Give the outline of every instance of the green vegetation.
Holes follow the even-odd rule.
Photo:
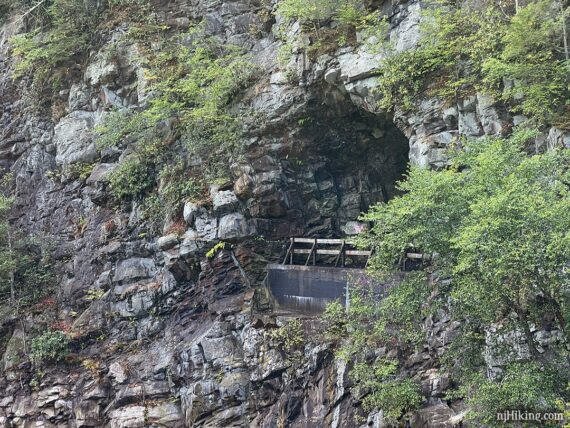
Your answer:
[[[401,374],[397,360],[388,359],[383,356],[374,357],[375,350],[388,346],[398,346],[402,351],[411,350],[426,337],[421,327],[422,317],[425,313],[423,306],[427,300],[429,288],[425,286],[425,274],[418,273],[409,276],[406,280],[392,289],[389,296],[379,303],[370,284],[352,284],[350,304],[347,312],[339,302],[328,305],[323,318],[326,326],[325,337],[329,339],[343,339],[336,356],[348,363],[353,361],[354,365],[349,374],[355,385],[354,392],[357,397],[361,397],[364,408],[368,411],[378,408],[382,409],[388,421],[393,423],[405,413],[418,407],[422,400],[417,383]]]
[[[190,154],[201,158],[213,179],[220,173],[216,170],[221,167],[228,154],[232,154],[239,150],[239,142],[241,134],[238,116],[230,111],[230,105],[235,96],[252,82],[255,76],[256,70],[239,47],[228,45],[222,46],[217,39],[206,37],[200,28],[190,30],[196,41],[191,47],[179,46],[156,57],[152,64],[154,70],[149,77],[157,80],[152,89],[158,94],[152,101],[147,114],[162,119],[174,116],[180,121],[183,132],[182,139]]]
[[[422,398],[419,392],[419,385],[415,382],[409,379],[402,379],[397,376],[398,364],[396,361],[379,358],[372,363],[366,362],[358,362],[351,371],[350,375],[356,386],[355,391],[362,399],[363,406],[368,412],[378,408],[383,410],[386,421],[395,424],[398,419],[405,413],[418,407],[422,403]]]
[[[31,344],[30,357],[36,366],[40,366],[47,363],[52,363],[61,361],[65,359],[69,352],[69,337],[62,331],[57,330],[53,331],[50,330],[32,339]]]
[[[31,32],[12,37],[13,54],[21,58],[15,69],[15,78],[27,75],[32,76],[32,87],[40,93],[47,86],[51,86],[52,90],[58,90],[64,77],[79,71],[80,59],[87,51],[98,22],[98,10],[93,3],[80,0],[51,0],[37,10],[47,10],[43,19],[42,25]]]
[[[318,35],[320,27],[329,21],[343,27],[355,27],[362,23],[362,21],[366,15],[366,10],[362,1],[356,0],[284,0],[278,3],[277,14],[287,19],[301,20],[303,24],[309,24]]]
[[[497,423],[496,414],[507,409],[526,409],[533,412],[551,412],[559,407],[556,403],[561,399],[557,391],[563,391],[567,385],[561,383],[563,376],[559,373],[536,362],[520,362],[508,365],[500,382],[493,382],[477,374],[469,385],[470,390],[462,392],[469,397],[470,413],[469,418],[479,426],[492,426]],[[534,422],[526,426],[537,426]]]
[[[413,167],[399,187],[403,194],[387,203],[375,206],[362,219],[375,223],[370,231],[361,237],[361,245],[375,249],[370,271],[381,276],[398,270],[401,258],[411,247],[433,256],[422,271],[410,274],[404,282],[391,290],[388,297],[378,304],[365,288],[354,292],[346,319],[341,318],[338,307],[330,307],[325,316],[333,335],[348,338],[339,350],[340,358],[356,360],[354,376],[371,390],[366,403],[386,409],[393,417],[419,403],[410,380],[398,374],[396,363],[379,358],[370,358],[371,352],[381,346],[395,346],[404,350],[424,345],[427,339],[421,323],[427,314],[436,314],[444,305],[461,327],[440,361],[462,387],[454,396],[464,397],[473,410],[469,417],[478,423],[489,424],[498,409],[524,406],[528,411],[543,411],[554,406],[556,401],[567,400],[568,371],[561,368],[568,357],[570,306],[567,288],[570,278],[566,267],[570,250],[570,153],[562,149],[528,157],[527,148],[536,134],[527,130],[519,130],[508,139],[488,139],[466,143],[462,150],[450,153],[452,163],[447,169],[436,171]],[[513,343],[497,341],[492,350],[513,363],[494,379],[486,379],[482,357],[486,332],[496,323],[502,326],[497,335],[521,335],[529,346],[528,356],[513,354]],[[558,343],[551,343],[549,359],[543,356],[533,330],[549,317],[563,335]],[[386,379],[393,383],[398,392],[386,393]],[[358,373],[366,373],[366,366],[375,374],[367,380]]]
[[[8,218],[13,204],[13,198],[7,194],[0,192],[0,298],[9,303],[17,315],[22,307],[28,307],[37,302],[49,293],[54,283],[54,277],[51,260],[46,256],[47,252],[44,243],[32,237],[24,237],[10,225]],[[2,180],[2,186],[11,186],[11,175],[6,175]]]
[[[206,257],[210,259],[214,258],[216,254],[220,251],[225,249],[226,247],[226,243],[222,241],[213,246],[206,254]]]
[[[145,191],[151,188],[155,185],[155,167],[153,158],[147,157],[137,154],[121,163],[120,167],[115,170],[110,174],[109,181],[113,195],[119,198],[139,198],[144,195]]]
[[[274,340],[279,343],[283,350],[285,350],[290,357],[298,356],[298,352],[305,341],[305,334],[303,328],[303,323],[298,319],[293,319],[277,329],[270,330],[270,337]]]
[[[18,11],[29,31],[11,38],[13,54],[20,59],[14,70],[14,78],[20,78],[28,75],[31,79],[31,88],[38,99],[43,99],[61,89],[64,81],[69,81],[71,75],[79,75],[82,71],[82,65],[87,54],[96,41],[96,32],[105,21],[111,21],[115,17],[127,18],[132,22],[145,22],[150,26],[147,0],[108,0],[101,2],[78,0],[40,0],[36,1],[22,0],[12,1],[0,0],[0,20],[10,12]]]
[[[479,91],[483,91],[505,102],[512,111],[526,115],[537,125],[551,124],[562,127],[568,127],[570,121],[568,100],[570,96],[568,81],[570,65],[564,43],[565,21],[568,17],[570,8],[563,9],[558,0],[545,0],[533,1],[517,9],[496,1],[467,1],[460,4],[446,0],[432,0],[433,5],[426,13],[421,43],[418,48],[399,53],[392,53],[382,62],[382,74],[379,80],[379,91],[382,97],[381,107],[391,109],[396,105],[411,110],[419,93],[425,91],[445,99],[456,100]]]
[[[284,0],[278,3],[276,14],[290,20],[299,20],[303,31],[304,32],[291,41],[291,34],[285,34],[283,28],[277,33],[284,43],[279,53],[279,62],[284,65],[288,62],[295,48],[303,49],[312,57],[335,50],[340,46],[356,43],[356,30],[363,31],[367,36],[382,34],[382,40],[386,29],[385,22],[377,12],[369,12],[362,1],[356,0]],[[326,24],[332,24],[328,28]]]
[[[13,203],[12,199],[0,193],[0,290],[9,295],[11,300],[14,301],[16,292],[15,285],[14,273],[16,269],[17,262],[13,247],[13,239],[8,219],[8,215]]]
[[[185,37],[192,36],[195,42],[190,46],[182,45],[176,37],[168,41],[168,47],[161,45],[160,49],[147,52],[151,97],[146,108],[140,111],[116,111],[109,114],[103,125],[98,128],[98,143],[100,147],[130,147],[133,151],[109,177],[111,191],[116,198],[141,201],[145,218],[152,222],[158,222],[165,209],[176,210],[184,201],[202,198],[204,191],[204,180],[213,181],[225,179],[228,175],[228,159],[238,157],[241,149],[241,127],[238,114],[231,112],[231,102],[239,92],[250,84],[255,75],[255,70],[240,49],[234,46],[222,45],[214,38],[206,37],[200,27],[191,29]]]

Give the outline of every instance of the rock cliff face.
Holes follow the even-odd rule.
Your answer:
[[[408,161],[436,168],[445,165],[445,148],[459,135],[478,137],[506,133],[519,119],[480,93],[451,106],[426,96],[414,112],[398,111],[392,116],[374,108],[379,58],[358,44],[311,59],[299,51],[284,68],[276,59],[281,42],[273,33],[275,22],[261,12],[274,9],[276,2],[201,0],[155,2],[159,19],[171,26],[171,31],[183,31],[190,20],[204,19],[208,33],[246,48],[262,71],[262,79],[245,96],[242,104],[263,115],[264,120],[248,124],[245,158],[231,165],[234,182],[210,188],[210,201],[203,205],[188,203],[174,216],[182,219],[184,233],[166,233],[176,218],[165,219],[165,236],[157,236],[142,227],[137,205],[116,209],[110,204],[105,178],[122,159],[119,153],[100,152],[94,142],[94,128],[112,107],[131,107],[145,102],[147,83],[143,67],[137,63],[137,44],[125,45],[112,60],[99,51],[92,52],[80,78],[70,80],[57,97],[63,110],[53,116],[38,113],[33,100],[21,96],[26,82],[14,82],[9,78],[13,64],[7,39],[21,26],[15,18],[0,31],[0,103],[0,160],[3,171],[14,174],[16,199],[12,224],[48,247],[54,261],[57,285],[53,299],[20,322],[9,316],[2,318],[0,349],[0,427],[102,427],[184,426],[321,427],[383,426],[382,413],[364,414],[357,398],[351,395],[346,365],[334,360],[334,350],[318,336],[318,319],[303,319],[306,341],[298,352],[286,352],[272,333],[289,318],[269,311],[258,291],[264,278],[264,264],[281,259],[284,250],[283,237],[298,236],[338,237],[355,232],[358,215],[372,204],[391,198]],[[461,419],[461,409],[441,399],[450,382],[431,359],[453,334],[454,325],[443,315],[439,320],[425,320],[431,331],[430,349],[400,357],[421,382],[425,406],[410,418],[412,426],[451,426]],[[36,373],[26,357],[30,332],[54,322],[66,327],[71,337],[72,359]],[[389,17],[389,36],[399,50],[408,49],[418,42],[421,1],[379,1]],[[537,147],[570,144],[570,137],[554,128],[537,139]],[[80,163],[95,163],[88,177],[77,177],[68,167]],[[210,258],[204,254],[219,240],[231,243]],[[122,30],[118,27],[105,37],[109,43]],[[288,27],[291,36],[300,30],[297,24]]]

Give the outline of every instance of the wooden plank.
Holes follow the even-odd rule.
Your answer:
[[[308,243],[312,244],[314,243],[314,239],[312,238],[292,238],[292,241],[295,243]]]
[[[316,239],[318,245],[322,244],[323,245],[341,245],[344,243],[348,244],[352,244],[352,242],[340,239]],[[315,240],[314,238],[292,238],[292,240],[296,243],[301,243],[312,244],[316,241]]]
[[[348,256],[371,256],[372,252],[373,251],[369,251],[351,250],[346,250],[345,253]]]
[[[339,260],[340,262],[341,254],[343,253],[345,245],[345,241],[343,240],[342,244],[337,257],[335,260],[335,262],[334,266],[337,267],[338,265]]]
[[[375,250],[371,250],[370,252],[370,256],[367,259],[365,265],[365,269],[368,268],[369,263],[372,257],[372,255],[374,251]]]
[[[342,252],[339,250],[333,250],[317,249],[314,251],[316,254],[323,255],[338,255]],[[312,254],[312,250],[310,249],[293,249],[292,252],[296,254]]]
[[[424,254],[418,253],[406,253],[406,257],[409,259],[424,259]]]
[[[341,239],[319,239],[317,240],[318,244],[329,245],[342,245],[343,242],[345,242]]]
[[[316,252],[317,254],[330,255],[339,255],[341,252],[341,250],[333,250],[317,249]]]
[[[308,266],[310,259],[313,254],[317,244],[317,240],[315,239],[313,239],[313,244],[310,250],[309,255],[305,263],[305,266]],[[314,257],[313,258],[313,263],[315,266],[316,262],[316,261]]]
[[[312,250],[310,249],[292,249],[292,253],[297,254],[310,254]]]
[[[290,255],[294,245],[294,243],[292,239],[291,242],[288,248],[287,252],[283,261],[282,264],[285,265],[287,261],[287,259]]]

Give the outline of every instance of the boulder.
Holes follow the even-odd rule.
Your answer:
[[[15,369],[25,358],[24,351],[25,335],[21,328],[16,328],[7,344],[6,349],[2,358],[0,370],[5,373]],[[7,378],[12,378],[11,374],[7,373]]]
[[[195,219],[195,229],[198,236],[201,240],[212,241],[216,239],[218,234],[218,219],[209,217],[207,215],[203,215]]]
[[[90,175],[86,180],[86,184],[91,185],[99,183],[106,182],[110,173],[117,168],[118,164],[114,163],[103,163],[101,164],[97,164],[93,169]]]
[[[119,65],[115,60],[107,58],[101,54],[96,56],[94,60],[88,66],[85,72],[84,77],[85,82],[91,86],[95,87],[107,83],[111,83],[118,74],[119,72]]]
[[[372,76],[378,73],[380,64],[380,56],[365,52],[354,53],[349,52],[338,57],[338,60],[340,68],[340,78],[343,82],[348,83],[367,78]]]
[[[190,229],[182,236],[182,242],[180,245],[180,252],[179,250],[180,257],[185,258],[191,257],[194,254],[199,250],[199,247],[197,241],[198,236],[195,230]]]
[[[152,401],[147,406],[137,405],[129,405],[114,410],[110,412],[110,428],[116,428],[154,426],[164,426],[176,428],[185,426],[180,408],[177,404],[169,401]]]
[[[243,173],[234,184],[234,192],[237,197],[241,199],[245,199],[250,195],[253,185],[254,185],[253,180],[250,175]]]
[[[119,262],[116,269],[115,274],[113,278],[113,282],[118,283],[134,281],[152,277],[155,273],[155,265],[152,259],[144,258],[130,258]]]
[[[394,45],[397,52],[405,51],[413,48],[417,46],[420,40],[421,34],[420,30],[421,12],[421,4],[419,3],[407,3],[410,5],[400,10],[393,19],[397,20],[400,23],[390,32],[390,40]]]
[[[195,203],[191,202],[186,202],[183,209],[183,217],[188,226],[192,226],[198,215],[204,211],[203,208]]]
[[[120,384],[124,383],[128,378],[128,374],[125,368],[129,363],[113,362],[109,367],[108,372],[109,376],[113,379],[115,383]]]
[[[80,110],[88,110],[90,102],[90,93],[88,87],[83,83],[78,83],[71,86],[68,101],[69,112]]]
[[[96,117],[95,113],[84,111],[75,111],[61,120],[54,128],[54,143],[56,147],[56,156],[55,160],[58,165],[67,165],[79,162],[90,163],[94,162],[97,157],[97,150],[93,140],[91,131],[96,122]]]
[[[225,216],[220,219],[218,235],[219,239],[224,240],[242,238],[253,235],[255,232],[255,227],[240,213],[233,213]]]
[[[162,250],[168,250],[174,247],[179,244],[178,236],[175,234],[170,234],[159,238],[157,242],[157,246]]]
[[[234,192],[230,190],[224,191],[219,191],[214,194],[213,199],[213,206],[214,212],[218,215],[222,215],[236,211],[240,206],[239,200]]]

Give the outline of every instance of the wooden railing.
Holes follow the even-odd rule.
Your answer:
[[[334,263],[334,267],[345,266],[347,257],[359,257],[366,258],[364,266],[366,267],[372,254],[371,250],[360,250],[354,249],[354,244],[351,240],[333,239],[303,238],[291,238],[288,249],[282,264],[295,264],[294,255],[308,255],[303,265],[308,266],[311,261],[314,267],[317,263],[317,255],[336,256]],[[303,245],[305,248],[298,248]],[[338,248],[330,248],[335,246]]]
[[[337,267],[345,267],[347,258],[360,258],[360,265],[366,268],[374,251],[368,250],[357,250],[353,241],[349,240],[337,239],[301,238],[290,238],[290,243],[284,258],[282,264],[310,266],[309,264],[316,266],[318,262],[317,256],[335,256],[334,261],[329,257],[327,265]],[[420,265],[430,260],[430,256],[414,250],[410,244],[410,249],[403,254],[399,264],[402,271],[415,270]],[[299,257],[295,258],[295,255],[302,255],[304,262],[299,262]],[[352,265],[356,264],[355,260]]]

